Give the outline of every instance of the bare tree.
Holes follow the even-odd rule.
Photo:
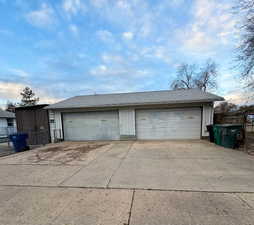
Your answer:
[[[239,111],[244,112],[249,112],[247,111],[252,112],[254,111],[254,105],[243,105],[239,107]]]
[[[199,73],[194,81],[197,87],[202,90],[205,91],[208,89],[206,88],[212,89],[216,89],[217,87],[217,80],[216,82],[217,74],[217,67],[215,63],[211,60],[207,60],[206,65],[201,68]]]
[[[248,87],[253,89],[254,87],[254,78],[253,80],[254,74],[254,0],[238,0],[238,5],[235,9],[235,11],[239,14],[242,19],[242,24],[240,28],[241,32],[241,42],[239,48],[238,46],[238,51],[237,60],[238,60],[242,75],[242,77],[246,79]]]
[[[208,89],[215,89],[217,88],[217,84],[216,80],[217,76],[217,65],[211,60],[207,60],[206,64],[205,65],[198,69],[197,65],[195,64],[191,64],[191,65],[184,63],[180,65],[177,71],[177,76],[175,80],[170,84],[171,88],[175,90],[180,89],[185,89],[198,88],[201,90],[205,91]]]
[[[223,113],[232,112],[237,110],[237,105],[233,104],[234,103],[230,103],[226,101],[225,102],[221,102],[220,104],[215,107],[215,112],[219,113]]]
[[[180,65],[177,70],[177,76],[176,80],[173,81],[171,85],[171,88],[175,90],[176,89],[189,89],[194,88],[195,82],[194,84],[194,79],[196,71],[196,65],[194,64],[191,65],[184,63]]]

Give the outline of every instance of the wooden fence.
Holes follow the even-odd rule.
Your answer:
[[[214,118],[214,124],[238,124],[243,125],[244,129],[244,150],[250,154],[254,154],[254,112],[231,112],[229,113],[215,113]]]
[[[251,113],[246,113],[245,116],[245,151],[246,151],[250,154],[254,154],[254,114],[253,112]]]
[[[214,124],[239,124],[244,125],[245,121],[245,114],[241,112],[235,112],[233,113],[215,113],[214,118]]]

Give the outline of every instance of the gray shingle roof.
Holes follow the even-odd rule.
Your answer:
[[[15,118],[15,114],[11,112],[5,111],[1,109],[0,110],[0,118]]]
[[[50,109],[54,109],[77,108],[101,107],[122,106],[135,106],[139,105],[160,104],[190,103],[197,102],[207,102],[220,101],[224,100],[222,97],[206,92],[201,91],[197,89],[191,89],[187,90],[162,91],[140,92],[127,93],[109,94],[102,94],[90,95],[78,96],[67,99],[51,105],[45,108]]]

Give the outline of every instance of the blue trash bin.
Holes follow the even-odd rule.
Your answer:
[[[13,145],[15,152],[20,152],[26,150],[30,149],[29,148],[27,144],[26,139],[28,138],[28,134],[26,133],[15,133],[17,134],[13,134],[9,136],[9,138]]]

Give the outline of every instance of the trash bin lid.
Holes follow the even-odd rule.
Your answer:
[[[216,124],[213,126],[219,127],[223,127],[227,128],[234,127],[241,127],[242,129],[243,125],[239,124]]]

